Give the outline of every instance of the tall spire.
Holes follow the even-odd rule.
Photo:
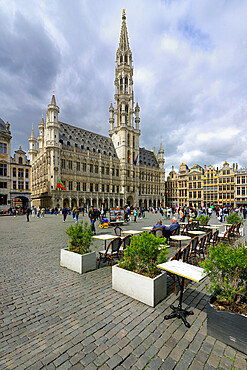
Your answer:
[[[125,9],[123,9],[122,18],[122,24],[120,36],[119,46],[118,51],[122,51],[122,52],[126,51],[130,49],[129,46],[128,35],[126,22],[126,18]]]
[[[56,102],[54,90],[53,88],[53,97],[52,95],[51,105],[55,105],[56,107]]]

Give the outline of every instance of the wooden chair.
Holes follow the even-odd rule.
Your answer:
[[[235,225],[234,236],[235,238],[239,238],[240,236],[240,230],[241,222],[239,222],[239,223]]]
[[[194,263],[193,259],[195,258],[197,262],[198,266],[199,264],[199,262],[197,256],[197,247],[199,242],[199,238],[200,237],[196,236],[190,241],[191,246],[189,254],[189,257],[191,261],[192,266]]]
[[[176,229],[172,231],[171,235],[168,237],[167,238],[167,244],[169,244],[172,242],[170,241],[174,242],[175,248],[176,246],[176,241],[172,241],[170,238],[172,236],[181,234],[180,233],[180,227],[176,228]]]
[[[130,245],[131,239],[131,235],[129,235],[125,236],[122,240],[122,241],[121,245],[119,249],[119,254],[120,256],[124,255],[124,251],[126,248],[126,247]]]
[[[111,262],[111,266],[113,266],[113,259],[116,258],[120,259],[120,256],[119,251],[122,241],[123,240],[119,237],[117,237],[110,242],[107,247],[106,250],[102,251],[99,252],[99,258],[98,269],[100,266],[100,262],[103,257],[106,262],[106,260],[110,260]]]
[[[121,227],[117,226],[114,228],[114,232],[117,237],[125,237],[125,236]]]

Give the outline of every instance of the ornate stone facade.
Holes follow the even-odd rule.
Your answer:
[[[64,206],[72,207],[89,205],[93,204],[97,207],[103,206],[107,208],[129,204],[148,207],[164,205],[165,185],[164,151],[161,145],[157,155],[154,150],[150,151],[139,147],[140,128],[139,105],[134,103],[132,54],[129,45],[125,11],[123,11],[119,45],[116,56],[114,107],[112,103],[109,108],[110,116],[109,121],[110,127],[109,138],[59,121],[58,116],[60,110],[57,105],[54,92],[46,113],[46,123],[42,117],[39,127],[38,141],[34,136],[33,129],[29,141],[29,153],[32,166],[32,204],[36,206]],[[62,190],[57,187],[60,180],[67,190]]]
[[[8,122],[6,123],[0,118],[0,211],[6,210],[10,207],[11,199],[10,200],[11,181],[10,164],[11,158],[11,138],[10,125]]]

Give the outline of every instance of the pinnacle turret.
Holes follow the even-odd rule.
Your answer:
[[[128,35],[126,22],[126,18],[125,9],[123,9],[122,20],[122,24],[120,36],[119,46],[118,51],[120,51],[124,52],[128,50],[130,50],[129,45]]]

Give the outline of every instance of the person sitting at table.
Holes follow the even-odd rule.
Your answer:
[[[161,229],[159,228],[163,229],[163,233],[164,233],[164,229],[165,227],[166,226],[162,225],[162,221],[160,220],[158,220],[156,225],[153,226],[152,230]]]
[[[179,228],[180,228],[180,226],[175,217],[172,218],[172,223],[171,225],[167,227],[168,226],[164,226],[163,233],[164,233],[164,237],[168,238],[172,235],[173,231]]]

